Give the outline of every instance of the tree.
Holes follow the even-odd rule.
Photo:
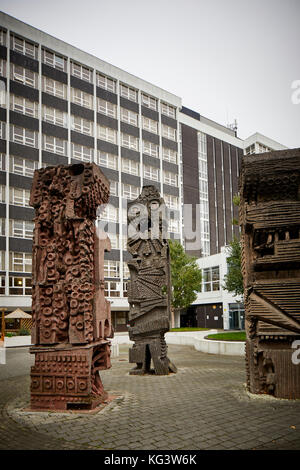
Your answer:
[[[230,292],[233,292],[235,296],[242,295],[244,290],[243,285],[243,278],[241,268],[241,245],[239,240],[235,237],[229,244],[229,256],[227,259],[228,269],[228,273],[224,277],[225,283],[223,288]]]
[[[169,240],[170,251],[171,269],[172,299],[172,327],[174,327],[174,310],[186,308],[197,299],[197,292],[201,291],[201,286],[202,274],[196,262],[196,258],[188,256],[185,252],[183,246],[177,241],[173,240]]]

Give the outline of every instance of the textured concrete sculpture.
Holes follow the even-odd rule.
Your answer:
[[[33,321],[31,353],[35,354],[35,363],[31,370],[31,408],[64,410],[69,409],[92,409],[107,397],[99,375],[99,370],[110,368],[110,343],[108,339],[113,336],[109,303],[104,298],[104,250],[110,250],[109,238],[98,237],[95,227],[96,210],[100,204],[107,203],[109,196],[109,182],[96,164],[82,163],[73,165],[49,167],[35,171],[31,192],[30,203],[35,209],[35,222],[33,246],[32,289],[32,317]]]
[[[279,151],[244,157],[240,182],[240,221],[242,229],[242,267],[245,292],[246,330],[247,335],[246,348],[247,383],[250,392],[270,394],[276,397],[293,399],[300,398],[300,366],[295,359],[295,349],[300,344],[300,315],[300,148],[295,150]]]
[[[169,330],[170,308],[170,265],[168,241],[165,237],[167,231],[166,222],[166,206],[155,186],[144,186],[142,192],[139,197],[128,205],[128,250],[132,257],[128,264],[130,272],[130,280],[128,288],[128,300],[130,305],[129,316],[129,335],[134,344],[129,353],[129,362],[138,364],[129,374],[145,374],[153,372],[159,375],[164,375],[170,372],[176,372],[176,368],[167,357],[167,346],[163,335]],[[151,358],[154,366],[154,372],[151,368]]]

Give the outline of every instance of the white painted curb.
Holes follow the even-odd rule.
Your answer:
[[[6,348],[4,347],[0,347],[0,366],[2,363],[2,365],[6,364]]]

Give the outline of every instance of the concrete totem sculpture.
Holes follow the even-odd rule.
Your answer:
[[[108,339],[113,336],[109,304],[104,297],[104,250],[110,250],[110,239],[97,235],[95,227],[96,210],[100,204],[107,203],[109,196],[109,183],[97,165],[88,163],[81,163],[72,165],[49,167],[35,171],[29,204],[35,208],[32,274],[32,317],[33,321],[31,353],[35,354],[35,363],[31,370],[31,408],[63,410],[72,409],[93,409],[107,397],[99,375],[99,370],[110,368],[110,343]]]
[[[172,364],[167,356],[167,346],[163,335],[169,330],[171,285],[170,280],[170,265],[168,241],[165,237],[167,230],[166,207],[157,189],[153,186],[144,186],[139,197],[128,205],[128,241],[127,248],[132,257],[128,264],[130,275],[130,280],[128,288],[128,299],[130,307],[129,314],[129,335],[134,344],[129,353],[129,362],[138,364],[130,372],[130,374],[141,375],[154,372],[159,375],[165,375],[171,372],[176,372],[176,367]],[[151,358],[155,369],[151,370]]]
[[[250,392],[270,394],[276,397],[293,399],[300,398],[300,366],[296,348],[300,346],[300,148],[295,150],[279,151],[244,157],[240,182],[240,220],[242,231],[242,269],[243,273],[247,339],[246,345],[247,386]]]

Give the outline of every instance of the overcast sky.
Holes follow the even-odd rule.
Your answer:
[[[300,105],[292,102],[292,83],[300,78],[300,0],[79,0],[0,0],[1,10],[21,20],[154,84],[182,97],[184,105],[215,121],[225,125],[236,118],[238,122],[238,137],[245,138],[257,131],[289,147],[300,147]]]

